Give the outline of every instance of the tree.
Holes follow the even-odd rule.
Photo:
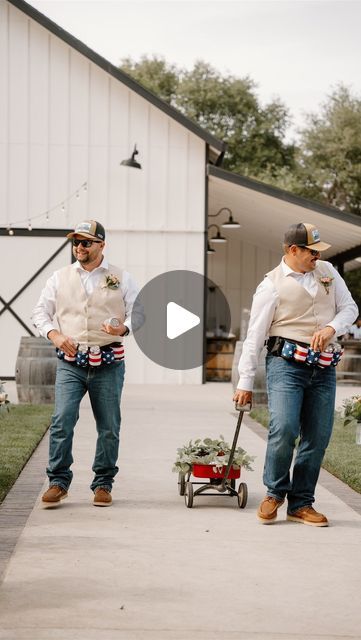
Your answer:
[[[322,106],[320,115],[310,113],[307,119],[307,127],[301,131],[300,151],[296,166],[296,189],[304,195],[357,214],[361,214],[361,100],[351,94],[349,89],[341,85],[334,90]]]
[[[175,99],[177,92],[179,81],[179,69],[175,66],[169,64],[162,58],[142,56],[140,62],[137,63],[130,58],[123,58],[120,69],[144,86],[160,98],[170,104],[175,105]]]
[[[294,168],[294,145],[286,143],[284,139],[289,120],[288,112],[279,100],[274,100],[264,107],[261,106],[257,97],[254,82],[248,77],[242,79],[229,75],[222,76],[214,67],[202,61],[196,62],[192,70],[188,71],[169,64],[162,58],[143,56],[138,64],[128,58],[122,61],[121,69],[217,137],[227,142],[229,146],[222,166],[233,171],[254,177],[267,175],[271,180],[283,167]]]

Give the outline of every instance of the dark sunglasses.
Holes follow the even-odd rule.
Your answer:
[[[318,250],[314,250],[307,247],[306,246],[298,245],[299,247],[303,249],[307,249],[311,254],[311,255],[315,257],[316,256],[320,253]]]
[[[101,243],[101,241],[96,241],[84,239],[73,239],[72,242],[73,246],[78,247],[80,243],[84,248],[90,248],[92,245],[93,244]]]

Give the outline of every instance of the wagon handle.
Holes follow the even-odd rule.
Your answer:
[[[237,444],[240,429],[243,418],[244,413],[251,411],[251,404],[249,403],[244,405],[236,405],[236,410],[239,411],[238,419],[233,441],[230,454],[229,459],[224,477],[222,481],[222,488],[225,488],[225,484],[228,478],[229,473],[233,463],[234,454]]]

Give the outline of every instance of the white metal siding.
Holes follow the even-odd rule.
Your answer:
[[[171,269],[193,269],[203,274],[204,268],[204,234],[205,197],[204,188],[205,158],[205,142],[132,91],[6,1],[0,0],[0,94],[6,98],[0,102],[0,226],[44,213],[32,225],[38,227],[65,228],[87,217],[99,219],[108,231],[108,254],[115,263],[133,273],[141,286],[153,276]],[[128,363],[128,379],[132,382],[201,382],[201,369],[183,373],[161,370],[143,356],[132,353]],[[142,171],[128,169],[118,164],[130,155],[135,142],[138,146]],[[60,206],[45,220],[45,212],[69,197],[86,181],[89,189],[78,198],[72,198],[63,213]],[[32,301],[26,301],[29,305],[35,303],[40,287]],[[5,237],[5,243],[17,239]]]

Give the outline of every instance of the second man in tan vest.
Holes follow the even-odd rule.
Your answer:
[[[262,524],[271,524],[276,520],[278,509],[287,498],[287,519],[313,526],[328,526],[327,517],[313,508],[315,488],[324,454],[331,435],[334,417],[335,387],[335,369],[340,353],[335,342],[338,335],[345,334],[357,316],[358,310],[344,281],[331,263],[320,260],[320,253],[331,246],[321,241],[317,228],[309,223],[299,223],[290,226],[284,237],[284,256],[279,266],[269,273],[258,287],[254,296],[247,336],[239,364],[239,380],[234,399],[240,405],[251,403],[254,378],[262,348],[267,340],[266,372],[270,422],[263,480],[268,492],[258,508],[258,518]],[[292,473],[290,472],[296,440],[300,437]]]

